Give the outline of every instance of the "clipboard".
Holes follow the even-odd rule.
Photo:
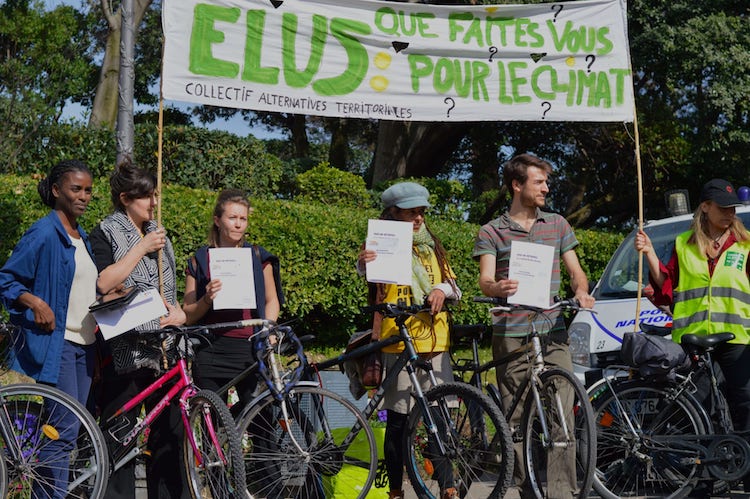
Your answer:
[[[114,291],[100,297],[88,307],[90,312],[94,312],[104,310],[108,310],[126,306],[132,302],[132,301],[138,293],[138,289],[134,286],[120,291]]]
[[[168,312],[164,304],[163,299],[156,288],[150,288],[143,291],[136,290],[132,299],[124,306],[121,301],[119,306],[110,306],[108,302],[106,307],[93,312],[103,338],[109,340],[136,327],[163,316]]]

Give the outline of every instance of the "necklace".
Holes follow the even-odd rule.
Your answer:
[[[716,250],[720,249],[721,245],[719,242],[719,240],[723,237],[726,232],[726,230],[721,233],[715,238],[713,238],[713,248]]]

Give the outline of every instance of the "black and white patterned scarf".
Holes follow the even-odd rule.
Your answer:
[[[126,334],[109,341],[116,370],[125,372],[144,367],[161,370],[161,349],[159,343],[139,335],[130,335]],[[113,262],[118,262],[141,241],[141,234],[124,212],[117,211],[100,222],[100,227],[110,244],[112,250]],[[159,287],[158,252],[153,252],[140,259],[123,284],[127,287],[136,286],[140,291]],[[176,273],[175,257],[171,242],[168,238],[162,253],[163,296],[171,304],[177,304]],[[155,319],[135,328],[137,330],[147,330],[160,328],[159,320]],[[157,229],[156,221],[148,221],[144,227],[144,233],[149,233]]]

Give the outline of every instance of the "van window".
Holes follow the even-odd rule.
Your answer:
[[[595,299],[608,299],[633,298],[637,297],[638,269],[638,256],[633,243],[636,231],[632,231],[626,238],[617,250],[605,271],[594,294]],[[645,231],[649,236],[660,260],[666,264],[671,256],[676,236],[689,228],[691,220],[682,220],[654,226],[645,226]],[[737,214],[746,226],[750,228],[750,211]],[[644,258],[642,284],[648,284],[648,267]]]

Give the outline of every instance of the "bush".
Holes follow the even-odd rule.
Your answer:
[[[295,329],[301,334],[316,334],[319,344],[343,346],[351,333],[368,327],[371,318],[363,315],[358,307],[366,305],[367,285],[355,270],[357,254],[366,234],[368,218],[378,218],[379,210],[293,201],[268,199],[252,199],[254,211],[249,220],[248,240],[263,246],[280,258],[283,284],[287,302],[282,311],[283,320],[296,319]],[[178,289],[184,289],[184,271],[188,257],[205,241],[217,192],[165,184],[163,191],[163,222],[174,245],[178,272]],[[445,246],[464,297],[461,305],[454,310],[454,320],[458,323],[488,323],[487,306],[473,303],[470,298],[480,294],[478,286],[478,264],[470,257],[479,227],[470,223],[431,217],[428,222]],[[39,175],[7,175],[0,185],[0,263],[4,263],[25,229],[49,211],[39,199],[36,189]],[[577,253],[591,280],[599,277],[611,255],[622,239],[621,235],[578,230],[577,235],[581,243]],[[94,181],[94,199],[80,223],[88,231],[111,211],[108,182],[105,177]],[[563,290],[569,290],[569,279],[563,275]]]
[[[368,207],[372,204],[372,198],[368,192],[363,178],[348,172],[331,167],[326,163],[322,163],[297,176],[296,181],[298,195],[296,199],[300,202],[314,202],[329,205],[334,205],[363,208]]]
[[[266,152],[263,143],[250,136],[243,138],[226,132],[214,131],[191,127],[178,126],[165,128],[163,140],[162,161],[163,178],[165,183],[177,184],[188,187],[215,190],[234,188],[245,190],[253,197],[273,198],[282,172],[281,160]],[[158,140],[157,128],[144,126],[142,130],[137,130],[137,149],[141,155],[137,158],[141,165],[156,172],[157,166]]]

